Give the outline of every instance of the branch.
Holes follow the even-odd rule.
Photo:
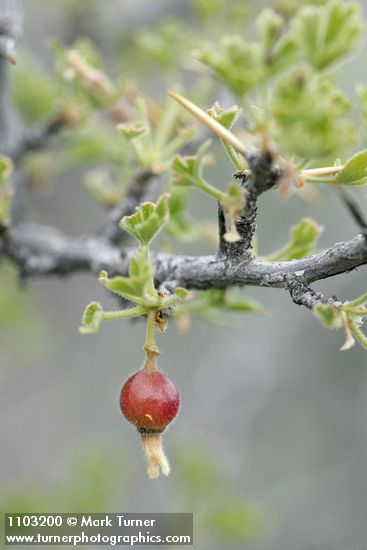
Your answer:
[[[273,165],[273,159],[270,153],[261,154],[256,151],[246,157],[250,168],[250,172],[236,173],[235,177],[240,180],[246,192],[246,204],[244,214],[240,216],[236,222],[237,231],[241,238],[238,242],[232,243],[228,250],[228,254],[232,259],[243,260],[251,256],[252,248],[252,242],[256,229],[256,223],[258,204],[258,199],[261,194],[275,186],[278,182],[281,175],[280,169]]]
[[[16,62],[16,43],[22,31],[22,11],[20,3],[18,0],[0,0],[0,56],[13,64]]]
[[[324,303],[329,303],[334,305],[342,303],[333,298],[326,299],[323,294],[314,290],[299,277],[296,275],[292,275],[287,277],[287,286],[290,293],[292,299],[295,304],[304,306],[309,309],[313,309],[317,304]]]
[[[291,277],[296,277],[306,285],[316,281],[353,270],[359,266],[367,264],[367,239],[364,234],[360,234],[349,241],[338,243],[323,251],[299,260],[283,262],[269,262],[252,259],[240,262],[231,260],[222,256],[189,256],[160,253],[151,256],[156,270],[155,280],[157,285],[181,286],[191,289],[225,288],[236,285],[240,286],[247,285],[264,287],[289,288]],[[131,257],[136,253],[136,249],[120,249],[101,236],[73,238],[66,237],[63,233],[48,227],[26,225],[7,230],[2,236],[2,253],[18,265],[23,277],[36,277],[54,275],[64,275],[80,271],[89,271],[95,274],[104,269],[111,275],[127,275]]]
[[[357,224],[362,230],[367,230],[367,220],[364,214],[359,205],[347,192],[344,188],[340,186],[336,186],[336,190],[345,205],[352,216],[354,220]]]
[[[66,115],[62,113],[58,114],[41,126],[28,129],[24,132],[24,134],[10,153],[9,155],[13,160],[17,164],[26,153],[39,150],[49,145],[49,140],[59,133],[64,127],[68,125],[68,120]]]
[[[11,105],[9,93],[9,61],[14,64],[16,60],[15,49],[17,39],[21,33],[22,25],[22,14],[19,2],[16,0],[0,0],[0,147],[1,153],[7,153],[11,148],[16,139],[16,126],[14,122],[15,117]]]

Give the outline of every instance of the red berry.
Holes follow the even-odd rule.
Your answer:
[[[138,429],[140,433],[147,434],[159,433],[163,432],[169,423],[176,417],[179,407],[179,395],[176,387],[171,380],[163,374],[155,369],[150,369],[144,368],[131,376],[126,382],[121,390],[120,399],[120,405],[122,412],[128,421],[134,424]]]
[[[168,378],[154,367],[148,368],[149,358],[146,367],[131,376],[123,386],[120,396],[120,405],[122,412],[129,422],[135,425],[140,432],[147,462],[147,472],[149,477],[154,478],[158,477],[161,471],[164,475],[169,475],[170,467],[161,445],[161,434],[177,414],[179,407],[179,395],[176,387]]]

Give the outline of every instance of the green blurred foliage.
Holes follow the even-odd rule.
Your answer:
[[[37,484],[30,483],[25,485],[15,483],[13,487],[5,488],[1,497],[0,508],[1,514],[14,512],[25,513],[61,512],[74,513],[80,512],[103,513],[110,504],[118,496],[121,504],[121,492],[119,487],[127,486],[127,481],[121,474],[124,470],[121,466],[121,459],[117,460],[114,454],[106,451],[98,451],[93,444],[93,450],[83,451],[83,446],[78,452],[76,457],[71,465],[68,475],[68,480],[42,487]],[[115,482],[119,478],[119,486]]]
[[[3,262],[0,267],[0,346],[2,351],[0,368],[5,369],[10,358],[13,358],[11,362],[14,367],[14,356],[20,359],[27,357],[29,359],[45,350],[46,346],[41,344],[42,340],[45,336],[45,327],[40,309],[36,307],[34,299],[30,293],[20,287],[15,268],[6,262]],[[18,345],[21,340],[22,345]],[[28,321],[32,318],[32,322]]]
[[[335,1],[319,7],[307,6],[303,7],[292,22],[295,42],[310,63],[318,70],[324,69],[351,51],[359,40],[364,29],[361,17],[361,10],[358,4]]]
[[[58,83],[42,65],[37,60],[21,50],[18,61],[13,72],[12,87],[12,94],[19,110],[25,122],[29,123],[42,122],[48,120],[55,112],[59,96],[59,87]]]
[[[176,451],[175,464],[177,489],[184,507],[194,512],[197,539],[202,540],[207,544],[220,541],[227,544],[240,543],[261,539],[268,527],[268,521],[264,510],[259,506],[240,497],[233,483],[221,469],[211,454],[201,446],[191,443]]]
[[[253,127],[258,128],[270,136],[280,149],[288,154],[303,158],[324,162],[328,159],[335,160],[336,156],[342,155],[357,143],[357,129],[355,123],[347,116],[351,114],[353,105],[344,92],[332,85],[330,81],[322,76],[305,70],[301,70],[291,73],[280,81],[272,92],[268,105],[263,111],[252,110]]]
[[[318,239],[323,230],[324,229],[311,219],[309,218],[304,218],[296,225],[291,228],[289,242],[284,247],[268,256],[265,258],[269,261],[288,261],[302,258],[313,253]]]

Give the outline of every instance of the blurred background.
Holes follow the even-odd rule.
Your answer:
[[[144,457],[134,428],[122,418],[118,404],[119,391],[125,379],[143,363],[144,322],[108,323],[95,336],[83,337],[77,332],[81,314],[88,301],[97,300],[112,310],[117,304],[90,274],[81,274],[59,279],[33,280],[24,287],[18,285],[14,267],[2,264],[0,302],[0,469],[1,507],[6,511],[194,512],[195,548],[267,550],[367,549],[367,355],[360,346],[342,353],[343,334],[323,329],[308,310],[294,305],[284,290],[248,288],[245,292],[268,308],[268,316],[238,315],[231,326],[217,326],[192,318],[190,333],[182,335],[171,321],[166,334],[159,337],[161,368],[175,381],[181,393],[182,407],[179,417],[163,438],[172,469],[171,477],[152,481],[145,477]],[[164,97],[166,87],[179,80],[176,74],[160,76],[132,39],[137,28],[153,29],[173,18],[188,28],[196,25],[197,14],[191,1],[148,0],[72,1],[47,2],[35,0],[25,3],[25,28],[19,51],[19,65],[13,69],[13,80],[22,72],[22,56],[36,60],[40,68],[52,74],[53,60],[49,45],[50,36],[59,38],[68,46],[83,35],[91,39],[101,51],[106,70],[133,73],[141,89],[157,98]],[[295,196],[285,199],[272,191],[262,197],[258,220],[258,249],[264,254],[278,248],[287,240],[289,227],[306,215],[325,227],[319,247],[351,238],[359,231],[332,189],[325,189],[312,206]],[[33,218],[76,235],[97,229],[105,213],[80,184],[81,170],[73,165],[33,194]],[[366,292],[366,269],[362,269],[316,284],[314,288],[344,300]],[[338,84],[349,92],[354,81],[366,82],[365,44],[338,75]],[[217,147],[218,162],[208,170],[208,180],[224,189],[234,170]],[[194,218],[215,220],[216,208],[212,200],[193,192],[190,209]],[[212,253],[210,243],[175,243],[176,252]],[[250,18],[256,3],[243,2]],[[366,196],[359,190],[367,212]],[[180,85],[192,78],[186,74]]]

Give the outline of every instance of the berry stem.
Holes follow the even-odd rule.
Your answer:
[[[147,356],[147,360],[144,366],[147,369],[155,369],[155,357],[160,354],[158,347],[155,340],[155,319],[156,313],[153,309],[147,312],[147,324],[146,341],[144,346]]]
[[[147,462],[147,473],[149,478],[153,479],[159,477],[160,473],[168,476],[170,472],[170,468],[169,464],[162,447],[161,440],[161,434],[156,433],[154,434],[141,434],[142,441],[145,454]]]

